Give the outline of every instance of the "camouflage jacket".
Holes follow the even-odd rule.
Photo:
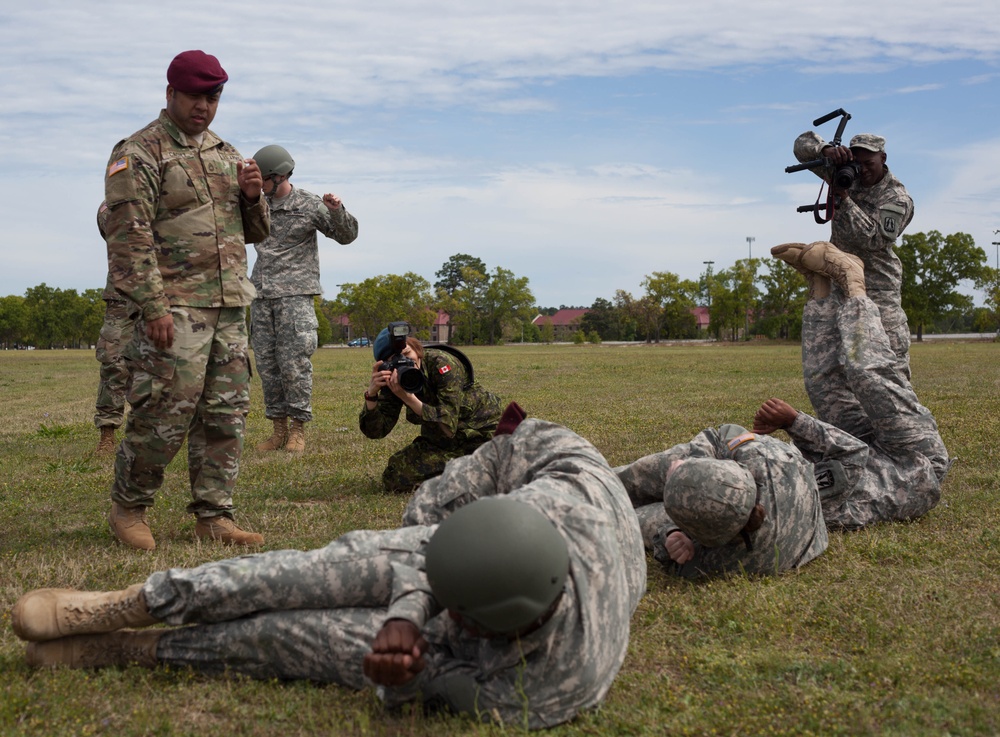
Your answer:
[[[724,425],[717,428],[708,428],[691,441],[615,469],[642,521],[644,538],[658,561],[683,577],[696,578],[730,572],[745,572],[749,574],[773,574],[804,565],[826,551],[828,540],[813,465],[792,445],[767,436],[749,434],[753,439],[731,449],[729,440],[747,434],[744,428],[734,425]],[[662,503],[666,473],[673,461],[697,457],[731,459],[748,469],[754,477],[759,495],[766,514],[763,525],[751,535],[752,550],[748,550],[742,538],[718,547],[706,547],[695,541],[695,557],[683,566],[677,566],[667,554],[664,543],[670,533],[680,529],[667,514]]]
[[[859,256],[864,261],[866,285],[869,296],[878,306],[899,307],[901,301],[902,265],[892,246],[912,219],[914,212],[913,202],[902,183],[887,168],[881,181],[870,187],[863,187],[858,180],[838,207],[831,225],[830,241],[843,251]],[[822,147],[828,144],[814,132],[810,131],[798,136],[793,147],[795,157],[801,162],[822,158]],[[829,182],[833,173],[832,167],[812,169],[816,175]]]
[[[569,549],[570,569],[563,595],[553,616],[539,629],[517,640],[473,638],[433,604],[425,579],[424,596],[405,596],[397,590],[387,618],[403,617],[417,624],[430,644],[427,667],[411,685],[381,691],[388,704],[400,704],[419,695],[431,703],[443,702],[456,711],[534,729],[549,727],[573,718],[579,711],[601,703],[626,657],[631,616],[646,588],[646,561],[638,524],[624,489],[600,453],[588,442],[560,425],[529,419],[521,422],[513,434],[497,436],[470,455],[449,461],[443,474],[424,482],[409,503],[403,522],[409,525],[435,525],[464,504],[486,496],[507,495],[537,509],[563,534]],[[420,593],[421,577],[410,571],[410,594]]]
[[[459,441],[479,437],[489,438],[495,430],[502,412],[501,399],[484,388],[476,381],[466,388],[468,374],[464,366],[455,356],[440,350],[427,348],[421,367],[425,380],[425,388],[417,395],[423,403],[422,415],[418,416],[407,407],[406,418],[408,422],[420,425],[422,437],[438,447],[447,448]],[[401,409],[406,405],[386,388],[380,392],[375,409],[367,410],[367,402],[359,415],[360,429],[365,436],[374,439],[386,437],[396,425]]]
[[[286,197],[269,199],[271,231],[267,238],[255,244],[256,258],[251,277],[259,298],[278,298],[288,296],[321,294],[319,255],[317,231],[341,244],[351,243],[358,237],[358,221],[342,206],[336,210],[330,210],[318,195],[294,187]]]
[[[115,145],[105,175],[105,200],[109,206],[106,223],[109,269],[114,286],[142,308],[144,319],[151,320],[168,315],[171,304],[205,308],[245,306],[252,300],[255,291],[247,276],[246,242],[263,240],[269,233],[269,217],[265,197],[252,204],[243,197],[237,181],[237,164],[241,159],[239,151],[207,130],[200,146],[178,129],[163,110],[157,120]]]

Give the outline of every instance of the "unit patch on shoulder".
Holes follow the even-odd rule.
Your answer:
[[[741,445],[756,439],[756,434],[749,432],[740,435],[728,441],[728,447],[731,452]]]
[[[110,177],[118,173],[127,169],[129,165],[127,156],[123,156],[110,164],[108,168],[107,176]]]
[[[443,375],[449,373],[451,370],[450,365],[446,365],[441,366],[438,370],[440,372],[438,373]]]

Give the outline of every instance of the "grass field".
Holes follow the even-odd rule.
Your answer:
[[[1000,344],[937,342],[913,345],[912,360],[916,391],[936,416],[955,463],[945,483],[941,505],[920,521],[831,536],[829,551],[799,572],[765,580],[735,578],[694,585],[666,576],[651,558],[648,592],[634,619],[629,656],[603,707],[551,732],[557,735],[1000,735]],[[0,352],[0,735],[422,735],[497,734],[508,730],[455,718],[385,713],[372,692],[355,693],[333,686],[224,679],[171,670],[31,671],[23,665],[23,644],[11,633],[9,609],[21,593],[44,585],[108,590],[140,581],[155,570],[225,557],[232,551],[195,542],[192,519],[183,513],[188,497],[184,452],[173,462],[149,519],[159,547],[152,554],[127,550],[114,543],[105,523],[112,461],[92,455],[98,436],[91,423],[98,365],[89,351]],[[705,427],[725,422],[749,423],[759,402],[776,395],[807,411],[797,344],[705,345],[660,346],[516,346],[468,349],[481,382],[507,399],[516,399],[532,416],[563,423],[592,441],[614,466],[685,440]],[[265,535],[267,549],[319,547],[349,529],[396,527],[407,499],[379,492],[379,476],[389,454],[413,438],[409,425],[380,442],[363,439],[356,426],[372,355],[365,349],[322,349],[315,356],[314,412],[304,456],[256,453],[252,447],[269,435],[257,380],[236,501],[239,521]]]

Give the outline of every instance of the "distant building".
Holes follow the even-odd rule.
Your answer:
[[[590,311],[587,309],[561,309],[551,316],[539,315],[531,321],[540,328],[544,325],[551,324],[554,332],[554,340],[558,342],[570,341],[574,333],[579,330],[583,316]]]
[[[705,306],[698,306],[691,309],[691,313],[695,318],[697,328],[700,332],[708,330],[710,322],[709,308]]]
[[[430,338],[431,342],[446,343],[450,342],[452,332],[450,324],[450,315],[442,310],[438,310],[435,320],[431,327],[430,334]]]

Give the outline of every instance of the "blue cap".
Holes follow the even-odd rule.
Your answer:
[[[389,334],[388,328],[384,328],[377,336],[373,344],[373,353],[376,360],[381,361],[387,360],[391,354],[392,343]]]

